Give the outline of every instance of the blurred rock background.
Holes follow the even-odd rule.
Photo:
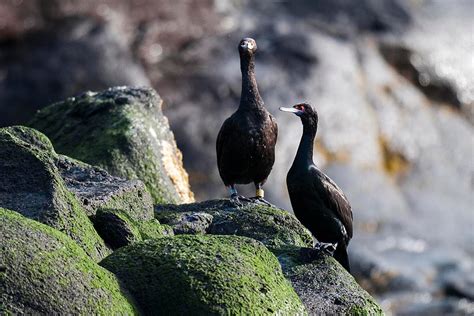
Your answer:
[[[276,116],[279,126],[276,163],[266,186],[268,200],[290,210],[285,181],[286,173],[293,159],[301,132],[300,119],[277,111],[278,107],[306,101],[317,107],[320,118],[315,160],[343,189],[353,205],[356,233],[349,249],[357,280],[376,296],[389,315],[458,315],[474,313],[474,203],[473,198],[474,150],[474,23],[474,2],[467,0],[320,0],[316,1],[198,0],[103,0],[0,0],[0,126],[26,123],[38,108],[88,90],[99,90],[118,85],[152,85],[165,101],[165,110],[183,155],[197,201],[226,195],[217,172],[215,157],[215,138],[223,120],[236,109],[240,94],[240,74],[237,44],[241,37],[255,37],[259,47],[256,70],[260,91],[270,112]],[[249,195],[253,193],[251,187],[242,189]]]

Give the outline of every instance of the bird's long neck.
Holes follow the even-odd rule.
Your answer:
[[[317,128],[303,124],[303,132],[297,152],[293,165],[294,166],[307,166],[313,164],[313,154],[314,142],[316,134]]]
[[[249,56],[241,55],[240,62],[241,60],[242,83],[242,87],[240,103],[239,107],[246,109],[252,109],[256,108],[263,107],[263,101],[259,93],[255,76],[255,63],[253,54]]]

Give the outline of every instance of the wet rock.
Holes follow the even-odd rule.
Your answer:
[[[15,212],[0,208],[0,237],[2,244],[0,259],[1,274],[0,291],[1,302],[0,310],[2,314],[107,314],[136,314],[136,309],[122,291],[118,281],[113,274],[98,265],[71,239],[64,234],[39,222],[28,219]]]
[[[473,269],[463,269],[458,267],[454,267],[449,270],[442,273],[440,282],[442,283],[442,286],[446,295],[460,298],[464,298],[474,302],[474,278]]]
[[[409,28],[407,32],[401,35],[399,42],[401,46],[409,49],[412,53],[411,63],[420,71],[419,82],[428,88],[434,87],[436,92],[447,92],[446,96],[452,96],[453,104],[442,102],[441,105],[455,106],[458,99],[458,106],[461,110],[463,115],[472,123],[474,123],[474,68],[469,61],[472,55],[472,39],[468,31],[472,24],[472,3],[467,0],[460,0],[454,6],[450,3],[441,1],[431,1],[420,3],[413,12],[413,16],[416,21],[417,27]],[[444,96],[441,101],[447,101]]]
[[[141,66],[134,61],[131,53],[125,43],[120,32],[109,25],[90,17],[71,17],[57,20],[40,30],[30,32],[18,38],[0,42],[0,126],[16,124],[25,124],[34,115],[35,111],[47,105],[88,89],[98,90],[117,85],[149,85],[149,81]]]
[[[424,65],[417,63],[421,58],[408,48],[394,44],[388,43],[381,43],[380,50],[383,57],[403,76],[407,79],[429,98],[438,103],[446,103],[457,109],[461,109],[461,102],[454,86],[452,82],[438,76],[434,73],[433,69],[428,68]]]
[[[360,285],[365,289],[374,295],[380,295],[392,292],[403,292],[401,291],[411,292],[422,291],[423,286],[422,277],[418,278],[407,275],[397,269],[386,262],[382,255],[362,249],[356,246],[351,248],[350,258],[351,262],[351,273]]]
[[[50,106],[38,112],[31,125],[43,132],[52,140],[57,151],[90,164],[102,167],[114,175],[130,179],[139,179],[144,182],[155,203],[177,203],[193,201],[193,194],[190,190],[186,171],[182,167],[181,152],[177,149],[173,134],[169,129],[168,121],[161,111],[162,100],[153,89],[145,88],[138,88],[116,87],[97,93],[88,92],[76,97]]]
[[[383,315],[382,309],[368,293],[358,285],[354,278],[332,258],[323,253],[319,253],[309,256],[305,254],[308,250],[314,252],[314,250],[294,247],[288,248],[274,250],[282,266],[284,274],[291,282],[295,290],[298,294],[310,315],[340,314],[349,315]]]
[[[100,209],[93,218],[94,226],[98,233],[104,240],[106,244],[114,250],[127,245],[143,240],[173,235],[172,228],[162,225],[155,219],[143,221],[136,221],[129,217],[127,213],[122,212],[118,210],[108,210]]]
[[[257,314],[304,314],[304,307],[289,283],[284,277],[277,260],[261,243],[245,237],[229,236],[182,235],[171,238],[163,238],[141,242],[118,250],[102,261],[101,265],[116,274],[130,292],[145,314],[158,311],[165,314],[176,314],[211,315],[234,314],[251,311]]]
[[[177,205],[159,205],[155,207],[155,216],[161,223],[170,225],[176,234],[182,232],[184,226],[188,232],[213,234],[220,235],[234,235],[250,237],[259,241],[269,247],[280,247],[286,245],[290,245],[311,247],[313,243],[312,237],[308,230],[291,214],[285,210],[256,203],[245,203],[243,207],[239,207],[228,200],[223,199],[221,200],[213,200],[197,203]]]
[[[368,0],[364,0],[357,2],[353,2],[342,0],[324,0],[322,1],[312,2],[298,1],[294,4],[286,3],[283,5],[294,15],[306,19],[317,20],[316,24],[321,28],[326,30],[336,36],[350,36],[357,32],[369,32],[378,33],[391,31],[392,32],[398,32],[402,31],[408,27],[412,21],[408,8],[404,1],[396,0],[385,0],[376,2]]]
[[[65,233],[74,240],[95,260],[100,260],[110,252],[105,246],[101,238],[99,237],[81,205],[72,193],[68,191],[55,162],[56,156],[48,139],[44,135],[33,129],[21,127],[0,128],[0,207],[7,208],[57,229]]]
[[[448,298],[440,300],[434,302],[416,303],[411,306],[400,309],[397,314],[403,316],[415,315],[424,316],[466,316],[474,314],[474,303],[471,301],[452,298]]]

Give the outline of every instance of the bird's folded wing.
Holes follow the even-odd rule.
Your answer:
[[[353,233],[352,228],[352,223],[353,217],[350,203],[348,201],[343,192],[337,185],[334,181],[324,174],[322,173],[322,183],[325,190],[326,190],[325,201],[330,209],[335,211],[336,215],[343,224],[346,230],[349,239],[352,238]]]

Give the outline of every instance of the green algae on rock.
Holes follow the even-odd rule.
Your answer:
[[[154,219],[143,221],[135,221],[126,213],[119,210],[109,209],[99,209],[93,218],[95,228],[99,234],[104,240],[108,246],[115,250],[121,247],[140,241],[153,238],[157,238],[174,235],[172,229],[160,224],[158,220]]]
[[[248,238],[236,236],[180,235],[179,236],[148,240],[119,249],[100,263],[104,267],[115,273],[129,291],[146,315],[158,311],[163,314],[222,315],[250,314],[261,315],[288,315],[305,314],[304,307],[289,283],[283,276],[280,265],[274,255],[259,242]]]
[[[20,213],[26,217],[36,220],[59,230],[65,233],[78,243],[93,259],[100,260],[107,255],[109,251],[102,240],[98,235],[89,219],[79,203],[72,193],[68,191],[55,163],[56,155],[53,150],[51,144],[44,135],[32,129],[23,127],[10,127],[0,129],[0,189],[0,206]]]
[[[152,88],[142,88],[115,87],[99,93],[88,92],[76,97],[52,105],[38,112],[31,125],[46,134],[52,141],[56,149],[62,153],[90,164],[102,167],[114,175],[130,179],[141,179],[151,194],[155,203],[181,203],[192,202],[194,198],[189,186],[187,174],[182,165],[181,153],[177,148],[173,135],[169,128],[168,120],[161,112],[162,100]]]
[[[287,248],[272,249],[279,260],[286,278],[290,280],[293,286],[306,308],[310,315],[384,315],[383,311],[370,294],[360,287],[352,276],[333,258],[323,253],[318,253],[314,249],[294,247],[285,247]]]
[[[174,205],[169,204],[165,205],[159,205],[155,207],[155,216],[161,223],[170,225],[174,230],[176,234],[182,233],[183,227],[189,228],[192,224],[195,228],[196,232],[220,235],[236,235],[249,237],[257,240],[269,247],[281,247],[287,245],[291,245],[303,247],[311,247],[313,243],[312,237],[308,230],[291,214],[285,210],[256,203],[245,203],[243,207],[236,207],[236,205],[225,199],[213,200],[197,203]],[[209,214],[210,218],[203,216],[205,214]]]
[[[0,314],[38,314],[61,315],[71,314],[96,315],[132,315],[137,314],[134,307],[121,290],[119,283],[114,275],[97,264],[72,240],[62,233],[50,227],[33,220],[28,219],[13,211],[0,208],[0,239],[2,243],[0,259],[0,295],[1,299]]]
[[[145,221],[140,221],[135,223],[137,226],[141,236],[142,240],[153,239],[159,238],[167,236],[174,236],[173,229],[168,225],[164,225],[160,223],[155,219]]]

